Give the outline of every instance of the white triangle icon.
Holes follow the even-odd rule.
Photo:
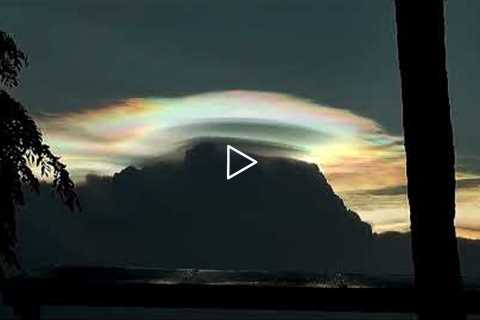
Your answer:
[[[253,158],[242,152],[230,145],[227,145],[227,159],[226,174],[227,180],[229,180],[236,176],[252,167],[258,163],[258,161]],[[230,152],[232,151],[249,160],[251,163],[247,165],[233,173],[230,172],[231,163],[230,158]]]

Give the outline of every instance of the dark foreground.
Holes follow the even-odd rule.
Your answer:
[[[26,277],[19,277],[8,280],[3,284],[4,303],[13,307],[26,318],[30,317],[35,318],[42,306],[137,307],[179,309],[213,309],[262,310],[391,313],[414,313],[417,308],[417,297],[407,278],[385,283],[368,277],[336,276],[330,277],[312,274],[223,271],[173,270],[102,268],[56,268],[51,271]],[[480,313],[480,291],[471,288],[464,291],[463,301],[467,313],[474,314]]]

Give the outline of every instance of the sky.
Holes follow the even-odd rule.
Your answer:
[[[137,165],[170,153],[195,138],[207,136],[241,138],[268,145],[268,152],[317,163],[337,193],[377,231],[408,230],[408,207],[405,194],[404,158],[402,145],[400,84],[396,52],[393,1],[377,0],[294,0],[222,1],[218,0],[120,1],[78,1],[74,4],[53,0],[17,1],[0,2],[0,28],[12,34],[30,58],[30,66],[22,73],[21,86],[11,92],[30,110],[45,132],[46,140],[67,164],[76,180],[80,182],[89,173],[109,175],[131,164]],[[447,58],[456,142],[458,187],[457,202],[459,235],[480,239],[480,220],[478,216],[480,136],[476,123],[480,112],[476,105],[480,98],[476,85],[480,79],[480,24],[477,19],[480,13],[480,2],[473,0],[456,0],[447,3]],[[424,106],[431,109],[434,117],[435,106]]]

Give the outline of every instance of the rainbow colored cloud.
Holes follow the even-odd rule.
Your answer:
[[[355,114],[347,110],[325,106],[289,95],[269,92],[243,91],[223,91],[173,98],[140,98],[130,99],[104,107],[81,112],[41,116],[37,118],[55,152],[62,155],[77,181],[82,181],[87,174],[110,175],[130,165],[140,165],[145,162],[174,153],[195,139],[208,138],[238,139],[262,146],[272,146],[264,151],[316,163],[320,167],[333,187],[362,218],[372,223],[376,231],[403,230],[408,226],[408,218],[405,191],[389,194],[380,192],[405,186],[403,143],[401,137],[388,134],[377,122]],[[470,188],[463,198],[470,199],[475,189]]]
[[[190,140],[202,137],[215,137],[241,139],[260,143],[283,146],[297,151],[292,156],[317,163],[327,174],[336,175],[353,170],[358,171],[360,166],[370,166],[379,159],[389,163],[402,158],[400,139],[387,134],[375,121],[355,115],[349,111],[325,106],[284,94],[246,91],[228,91],[202,94],[177,98],[153,98],[131,99],[103,108],[51,116],[42,116],[37,119],[44,130],[49,142],[68,164],[76,177],[80,180],[86,173],[111,174],[126,166],[139,163],[143,160],[169,153]],[[348,168],[351,163],[354,167]]]

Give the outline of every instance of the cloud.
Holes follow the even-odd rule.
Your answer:
[[[476,188],[480,187],[480,177],[466,177],[468,178],[458,179],[457,180],[456,184],[457,188],[468,189],[472,188]]]
[[[215,92],[182,97],[130,99],[101,107],[77,112],[45,115],[37,118],[46,135],[48,141],[67,164],[77,181],[83,181],[88,174],[111,175],[130,165],[141,166],[164,159],[177,158],[193,143],[204,141],[220,141],[225,138],[245,150],[266,156],[278,156],[297,159],[315,163],[323,172],[333,187],[352,209],[373,225],[377,232],[392,230],[408,231],[408,206],[406,194],[405,160],[402,139],[389,133],[373,120],[355,114],[348,110],[320,105],[308,100],[280,93],[235,90],[237,91]],[[457,174],[457,190],[458,223],[474,223],[478,221],[474,214],[478,197],[478,175],[471,171],[462,171],[461,167]]]
[[[89,176],[78,190],[84,211],[78,215],[70,216],[44,192],[40,198],[31,198],[19,222],[23,261],[30,267],[52,262],[61,263],[115,265],[141,265],[145,266],[244,269],[334,271],[358,271],[366,269],[372,233],[369,225],[361,221],[357,214],[347,209],[331,188],[316,166],[296,160],[256,156],[260,164],[232,180],[226,181],[223,166],[226,140],[222,143],[201,143],[188,150],[181,161],[160,162],[138,169],[130,167],[112,177]],[[61,254],[50,249],[60,242]],[[45,214],[38,216],[37,210]],[[42,241],[42,248],[36,245]]]
[[[49,142],[65,159],[74,174],[78,166],[87,169],[80,161],[68,161],[89,156],[91,164],[98,155],[98,164],[92,165],[91,173],[104,174],[111,174],[118,169],[118,162],[126,166],[133,164],[132,159],[157,157],[170,152],[187,141],[200,138],[223,138],[240,139],[266,145],[277,146],[281,145],[298,151],[294,156],[315,162],[325,170],[329,176],[340,175],[347,170],[355,171],[360,167],[365,169],[374,167],[380,162],[387,164],[393,164],[402,158],[402,149],[398,143],[401,139],[386,133],[378,123],[345,110],[319,105],[311,101],[284,94],[252,91],[225,91],[174,98],[153,98],[131,99],[101,108],[91,109],[75,113],[68,113],[52,116],[41,116],[37,118],[46,135]],[[111,169],[102,172],[109,164],[106,157],[110,158],[113,165]]]
[[[372,234],[372,229],[355,213],[347,209],[315,165],[291,159],[258,157],[261,162],[246,173],[226,182],[223,169],[217,164],[222,162],[227,140],[197,144],[186,152],[185,159],[153,163],[141,169],[130,167],[112,177],[87,176],[86,183],[78,189],[85,211],[73,216],[44,192],[38,197],[30,198],[23,214],[19,216],[20,254],[27,268],[57,264],[139,266],[170,268],[202,268],[309,271],[318,272],[359,272],[373,275],[412,274],[410,243],[409,234],[394,233]],[[464,275],[478,277],[478,264],[480,260],[480,241],[460,239],[459,245]]]
[[[253,2],[208,0],[204,1],[140,0],[136,2],[107,0],[66,2],[57,0],[40,0],[36,1],[17,1],[0,4],[0,18],[3,30],[14,33],[20,45],[29,54],[31,65],[23,74],[22,85],[17,92],[25,103],[35,112],[53,112],[76,111],[108,101],[133,97],[166,96],[182,96],[200,92],[239,89],[285,92],[337,105],[349,105],[370,116],[374,114],[398,128],[399,108],[398,74],[393,49],[395,45],[392,4],[385,2],[334,0],[257,1]],[[44,26],[42,37],[38,37],[38,25]],[[382,113],[377,112],[376,107],[382,107]],[[374,91],[376,99],[371,99]]]
[[[375,196],[375,195],[379,196],[398,195],[404,195],[407,193],[407,189],[406,185],[400,185],[402,186],[397,186],[380,189],[372,190],[368,192],[370,194]]]

